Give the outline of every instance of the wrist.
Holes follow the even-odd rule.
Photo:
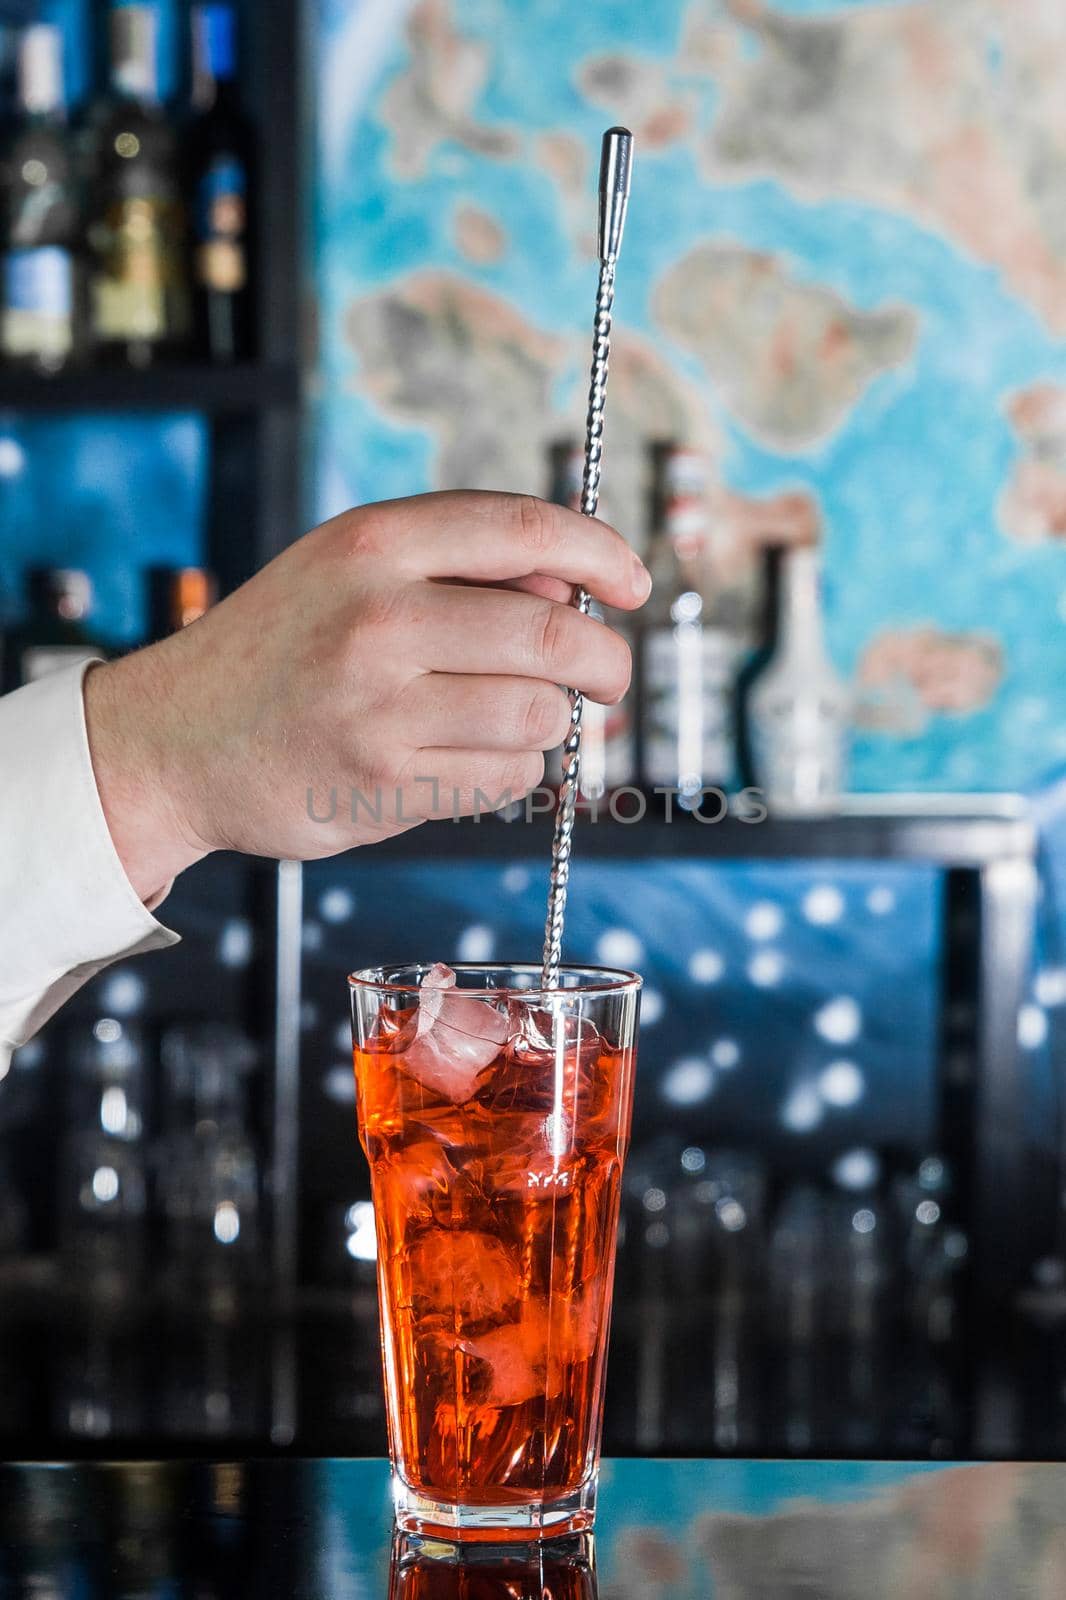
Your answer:
[[[170,701],[157,646],[118,660],[90,668],[84,680],[84,706],[91,759],[101,805],[117,855],[137,896],[149,906],[159,899],[175,876],[208,854],[210,849],[184,817],[177,788],[168,775],[170,766],[165,712]]]

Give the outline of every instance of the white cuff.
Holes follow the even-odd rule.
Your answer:
[[[29,1038],[85,982],[115,960],[178,943],[180,937],[157,922],[130,884],[113,844],[101,804],[91,762],[81,689],[89,662],[37,681],[0,699],[0,1072],[6,1054]]]

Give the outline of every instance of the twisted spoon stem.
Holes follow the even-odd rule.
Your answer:
[[[555,812],[550,883],[542,962],[542,987],[547,990],[559,987],[562,940],[569,882],[577,798],[580,782],[583,697],[578,690],[570,690],[571,718],[569,731],[563,747],[563,775]],[[586,431],[585,458],[581,507],[582,514],[593,518],[597,514],[602,463],[604,422],[616,264],[613,256],[601,262],[596,308]],[[588,614],[592,596],[579,587],[572,602],[581,613]]]

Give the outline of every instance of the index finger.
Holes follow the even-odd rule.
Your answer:
[[[624,610],[637,608],[647,598],[652,584],[647,570],[619,533],[608,524],[529,495],[476,491],[446,491],[388,503],[376,509],[403,520],[402,557],[423,577],[499,582],[540,575],[583,587],[606,604]]]

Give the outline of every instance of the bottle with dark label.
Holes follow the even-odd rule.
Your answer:
[[[93,592],[89,575],[81,570],[34,568],[28,573],[28,581],[32,612],[27,622],[10,630],[4,636],[4,689],[14,689],[64,668],[89,660],[102,659],[105,653],[93,640],[88,621],[92,608]]]
[[[78,258],[80,211],[63,84],[62,35],[58,27],[43,24],[27,27],[21,39],[17,65],[18,120],[4,159],[5,187],[2,235],[0,350],[4,361],[53,373],[65,366],[76,352],[81,328]]]
[[[736,762],[739,784],[753,788],[758,784],[752,734],[750,701],[753,690],[772,658],[776,647],[780,599],[781,570],[784,557],[784,546],[770,543],[761,550],[762,569],[757,618],[755,623],[752,649],[737,675],[734,694],[734,716],[736,735]]]
[[[93,343],[101,358],[142,367],[186,349],[192,327],[186,254],[186,227],[175,132],[159,103],[156,8],[148,5],[130,5],[111,12],[111,83],[109,96],[92,115],[89,139],[93,170],[89,233],[91,257],[90,317]]]
[[[247,358],[252,352],[253,335],[249,228],[252,155],[252,132],[241,105],[237,74],[236,17],[232,5],[212,3],[193,7],[192,24],[194,121],[189,136],[189,190],[194,238],[193,261],[197,348],[211,362],[228,363]]]
[[[706,591],[706,560],[710,529],[705,463],[699,453],[680,447],[668,447],[661,458],[657,526],[649,561],[655,585],[642,628],[641,651],[643,774],[646,786],[675,790],[682,809],[697,809],[704,788],[726,789],[734,782],[732,696],[738,649],[737,631],[722,624]]]
[[[608,707],[586,699],[583,706],[581,753],[578,805],[595,805],[615,791],[635,782],[636,772],[633,696],[632,691],[617,705]],[[576,444],[562,444],[552,451],[553,498],[560,504],[579,511],[581,506],[584,471],[584,449]],[[628,639],[629,621],[620,613],[608,612],[594,600],[588,613]],[[547,755],[545,783],[553,788],[562,781],[563,752],[560,748]]]
[[[154,568],[149,571],[150,638],[157,641],[196,622],[217,600],[217,582],[213,573],[201,567]]]

